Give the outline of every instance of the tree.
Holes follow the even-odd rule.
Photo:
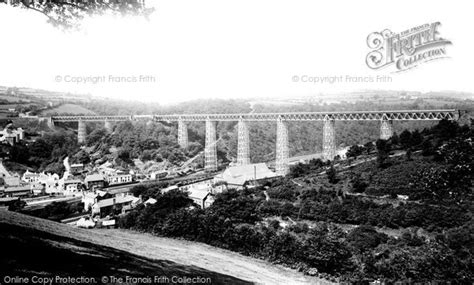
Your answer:
[[[418,146],[422,143],[423,139],[423,138],[419,131],[417,130],[416,130],[412,133],[411,138],[411,146],[415,147]]]
[[[10,211],[19,211],[23,209],[26,205],[26,202],[22,200],[18,199],[14,201],[10,203],[9,202],[8,209]]]
[[[364,144],[364,146],[366,150],[367,154],[371,154],[374,150],[374,146],[373,142],[366,142],[368,143]]]
[[[354,192],[359,193],[363,193],[366,189],[368,185],[365,181],[361,179],[360,175],[359,175],[355,177],[355,178],[352,182],[352,187]]]
[[[411,146],[412,145],[411,140],[412,135],[410,131],[408,130],[404,130],[400,135],[400,142],[403,148],[405,148],[405,149]]]
[[[107,135],[107,130],[106,132],[105,128],[100,128],[93,130],[91,133],[87,135],[86,140],[86,144],[89,146],[91,146],[97,143]]]
[[[92,15],[99,15],[106,12],[110,12],[116,15],[122,15],[126,14],[135,15],[141,15],[147,18],[154,10],[145,7],[145,1],[130,0],[112,1],[101,0],[89,1],[74,1],[52,0],[47,1],[39,0],[11,0],[6,2],[9,3],[13,6],[29,9],[40,13],[46,16],[49,22],[55,26],[63,28],[76,28],[80,26],[80,22],[85,16]]]
[[[74,157],[74,159],[78,162],[84,164],[88,164],[90,162],[90,158],[88,153],[86,151],[82,150],[81,149]]]
[[[337,174],[336,170],[332,164],[329,169],[326,172],[328,179],[331,184],[335,184],[339,181],[337,177]]]
[[[117,154],[117,158],[118,158],[127,163],[131,163],[131,160],[130,153],[127,149],[123,149],[123,148],[119,150]]]
[[[398,133],[394,133],[390,139],[392,145],[399,145],[400,143],[400,139],[398,135],[396,134]]]
[[[354,145],[350,147],[346,154],[346,155],[348,158],[351,157],[358,158],[356,157],[360,155],[364,152],[365,148],[361,146],[357,145]]]
[[[377,162],[379,167],[385,167],[386,165],[386,160],[388,159],[391,148],[391,147],[390,143],[386,140],[385,140],[380,139],[376,141],[377,155]]]
[[[434,154],[434,147],[430,140],[424,140],[421,147],[422,149],[422,155],[424,156],[428,156]]]
[[[363,252],[368,251],[378,246],[379,244],[384,243],[388,240],[388,236],[385,234],[377,232],[374,227],[366,225],[362,225],[350,231],[347,237],[347,242],[348,240],[350,246],[355,249],[355,251],[360,253]]]

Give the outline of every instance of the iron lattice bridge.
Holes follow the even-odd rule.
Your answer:
[[[68,122],[87,121],[91,122],[108,121],[112,122],[134,120],[148,120],[174,122],[183,121],[187,122],[200,121],[273,121],[277,120],[286,121],[324,121],[328,120],[349,121],[379,121],[383,120],[402,121],[418,121],[453,120],[459,119],[459,111],[452,109],[445,109],[441,110],[408,110],[386,111],[361,111],[339,112],[302,112],[280,113],[255,113],[233,114],[182,114],[160,115],[103,115],[105,116],[94,115],[51,116],[52,122]]]

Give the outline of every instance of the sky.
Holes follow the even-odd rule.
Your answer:
[[[258,98],[317,97],[322,95],[365,90],[387,89],[391,90],[438,91],[452,90],[473,93],[472,75],[474,40],[471,34],[471,1],[358,1],[316,1],[294,0],[231,1],[215,0],[194,1],[188,0],[162,1],[148,0],[147,4],[157,9],[148,20],[138,17],[117,17],[107,16],[84,19],[81,31],[63,32],[48,24],[45,17],[38,12],[0,5],[0,86],[30,87],[121,99],[159,102],[165,104],[200,98]],[[441,22],[440,35],[453,43],[446,47],[448,58],[429,62],[404,72],[392,73],[387,70],[373,70],[367,67],[365,60],[369,50],[366,40],[370,33],[387,29],[398,32],[431,22]]]

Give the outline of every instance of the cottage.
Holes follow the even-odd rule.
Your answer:
[[[70,167],[70,173],[73,174],[77,174],[81,173],[84,169],[84,164],[80,163],[76,164],[72,164]]]
[[[177,185],[173,185],[171,186],[170,186],[161,190],[161,193],[165,193],[173,190],[179,190],[179,187]]]
[[[49,174],[41,173],[39,176],[38,181],[39,183],[44,185],[46,194],[53,194],[60,193],[63,191],[63,187],[60,183],[59,175],[58,174],[54,174],[48,173]]]
[[[82,181],[78,179],[65,179],[63,185],[64,183],[64,189],[67,194],[74,194],[82,191]]]
[[[26,197],[30,195],[31,193],[31,189],[29,185],[22,185],[24,186],[5,187],[3,189],[0,189],[0,193],[4,193],[2,194],[6,197]]]
[[[44,185],[38,183],[32,184],[34,183],[30,184],[30,188],[33,195],[41,195],[45,193],[45,189]]]
[[[105,186],[105,182],[104,177],[100,174],[90,174],[92,175],[87,175],[84,181],[87,188],[88,189],[90,190],[95,189],[101,189]]]
[[[149,198],[143,203],[145,206],[150,205],[154,205],[157,201],[157,200],[153,198]]]
[[[3,177],[3,179],[5,183],[5,185],[12,186],[20,186],[21,182],[21,180],[19,176],[18,175],[15,175],[11,176],[7,176]]]
[[[226,190],[227,186],[226,183],[220,182],[216,183],[213,178],[207,178],[209,179],[205,179],[189,184],[187,184],[179,186],[179,190],[186,191],[189,189],[194,188],[205,187],[213,194],[220,193],[225,190]]]
[[[30,172],[28,169],[22,176],[21,180],[27,183],[35,183],[39,182],[39,174],[34,172]]]
[[[105,176],[113,176],[117,174],[118,170],[115,169],[108,166],[103,165],[98,167],[99,173]]]
[[[189,198],[193,200],[195,204],[199,205],[202,209],[209,207],[214,201],[214,199],[212,193],[210,192],[210,188],[209,188],[205,186],[202,186],[198,187],[194,187],[187,190]]]
[[[112,175],[107,177],[107,181],[109,185],[120,184],[128,183],[132,182],[133,178],[131,174],[120,174],[116,173],[118,174]]]
[[[84,209],[85,211],[89,211],[91,210],[93,205],[99,201],[101,200],[108,199],[114,197],[110,193],[103,191],[98,190],[100,191],[92,192],[87,192],[83,193],[82,199],[81,201],[84,205]]]
[[[24,130],[21,128],[14,129],[10,123],[6,128],[0,131],[0,142],[5,143],[12,145],[21,141],[24,140]]]
[[[92,206],[92,214],[98,214],[101,218],[111,214],[123,213],[137,205],[140,199],[130,195],[122,197],[115,197],[101,200],[96,203]]]

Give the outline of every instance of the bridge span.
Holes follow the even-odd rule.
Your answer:
[[[393,121],[422,121],[457,120],[460,115],[458,110],[452,109],[441,109],[439,110],[406,110],[384,111],[353,111],[331,112],[254,113],[218,114],[190,114],[138,115],[104,115],[100,116],[90,115],[54,116],[45,118],[52,129],[56,122],[78,122],[78,143],[84,143],[86,136],[86,122],[104,122],[106,130],[112,131],[112,122],[148,120],[163,122],[178,122],[178,142],[182,148],[188,148],[188,138],[187,123],[202,121],[206,123],[205,156],[205,168],[208,172],[217,170],[216,138],[216,121],[238,121],[238,155],[237,160],[238,164],[249,164],[250,160],[248,122],[257,121],[276,122],[277,126],[276,157],[275,167],[278,174],[286,175],[289,170],[288,162],[289,158],[288,135],[288,128],[287,123],[293,121],[323,121],[323,159],[332,160],[336,152],[336,138],[335,121],[380,121],[380,139],[389,139],[393,134],[392,125]]]

